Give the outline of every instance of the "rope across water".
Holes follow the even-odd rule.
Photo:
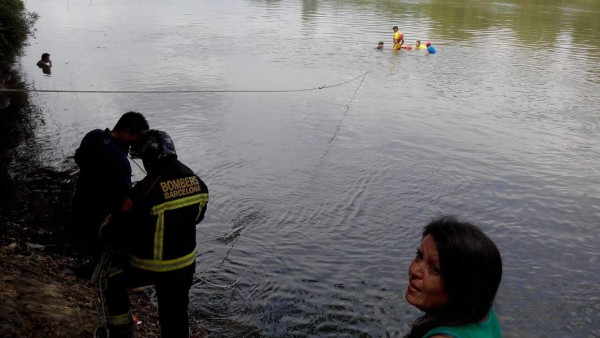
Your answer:
[[[222,89],[194,90],[74,90],[52,89],[16,89],[0,88],[0,92],[26,92],[49,93],[70,93],[93,94],[167,94],[178,93],[182,94],[191,93],[281,93],[302,92],[326,89],[338,87],[364,77],[367,73],[367,72],[343,82],[331,85],[325,84],[321,86],[311,88],[297,89],[265,90],[244,90],[240,89],[226,90]]]

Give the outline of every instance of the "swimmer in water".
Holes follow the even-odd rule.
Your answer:
[[[427,47],[427,54],[436,54],[436,50],[431,44],[431,42],[427,41],[426,45]]]
[[[52,62],[50,59],[50,54],[48,53],[43,53],[40,60],[37,62],[37,66],[42,69],[44,74],[50,74],[51,72]]]

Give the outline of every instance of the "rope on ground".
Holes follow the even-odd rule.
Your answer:
[[[107,285],[106,285],[108,273],[111,265],[111,250],[107,249],[100,258],[97,264],[92,277],[92,283],[97,285],[98,299],[96,306],[101,323],[96,328],[94,332],[94,338],[105,337],[109,337],[108,325],[105,311],[106,307],[104,295]]]
[[[332,88],[340,86],[356,80],[367,75],[365,73],[346,81],[331,85],[325,84],[321,86],[310,88],[301,89],[275,90],[138,90],[71,90],[49,89],[16,89],[0,88],[0,92],[26,92],[49,93],[72,93],[95,94],[171,94],[176,93],[180,94],[195,93],[284,93],[299,92],[312,91]]]

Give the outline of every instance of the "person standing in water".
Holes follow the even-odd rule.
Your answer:
[[[43,53],[40,60],[37,62],[37,66],[42,69],[44,74],[51,74],[52,61],[50,59],[50,54],[48,53]]]
[[[402,47],[403,42],[404,44],[404,38],[403,33],[398,30],[398,26],[394,26],[393,29],[394,35],[393,40],[393,44],[392,49],[395,50],[400,50]]]

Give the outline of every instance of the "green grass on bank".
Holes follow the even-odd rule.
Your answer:
[[[36,32],[34,26],[39,16],[36,13],[27,11],[22,0],[2,0],[0,3],[0,72],[4,73],[9,71],[11,66],[25,45],[28,37]]]

